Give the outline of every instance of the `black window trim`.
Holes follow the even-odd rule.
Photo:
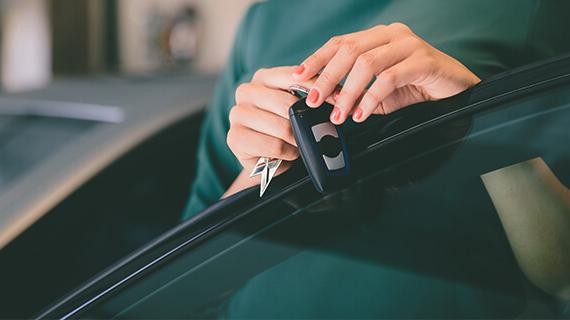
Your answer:
[[[38,318],[70,318],[107,295],[134,280],[146,272],[152,270],[171,257],[191,246],[206,240],[212,235],[222,231],[239,218],[256,209],[307,183],[311,183],[308,177],[304,176],[286,185],[278,192],[270,193],[260,200],[250,203],[244,203],[251,199],[258,199],[256,187],[250,188],[227,198],[177,226],[126,257],[70,293],[38,315]],[[384,118],[390,119],[415,118],[407,127],[396,132],[388,132],[385,137],[367,145],[365,149],[354,156],[361,157],[372,151],[433,126],[498,106],[507,102],[525,97],[545,88],[554,88],[561,84],[570,83],[570,54],[503,72],[485,81],[472,88],[455,96],[435,102],[424,103],[404,109]],[[418,110],[427,104],[435,104],[440,113],[430,114],[428,118],[422,115],[426,109]],[[131,264],[137,264],[133,271],[125,271]],[[222,211],[231,212],[221,216]],[[109,285],[101,285],[106,281]]]

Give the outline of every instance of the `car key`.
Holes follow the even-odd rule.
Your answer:
[[[270,159],[266,157],[260,157],[257,162],[249,176],[253,177],[261,174],[260,193],[259,197],[262,197],[270,183],[280,165],[282,161],[281,159]]]
[[[329,119],[333,106],[325,102],[320,108],[311,108],[306,105],[305,100],[309,90],[300,86],[292,86],[289,91],[302,98],[290,107],[289,112],[290,121],[300,154],[315,187],[319,192],[323,193],[337,189],[345,184],[350,173],[350,157],[341,127],[333,124]]]
[[[277,170],[282,162],[282,159],[270,159],[266,157],[260,157],[251,172],[250,177],[261,175],[260,187],[260,191],[259,196],[261,198],[267,189],[269,185]],[[292,86],[289,91],[292,94],[302,98],[301,93],[307,91],[304,87],[298,86]]]

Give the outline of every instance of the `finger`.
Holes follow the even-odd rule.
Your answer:
[[[265,68],[261,68],[256,71],[253,76],[251,82],[256,84],[260,84],[271,88],[278,89],[286,90],[288,86],[295,83],[292,77],[292,73],[296,67],[294,66],[278,66],[280,67]]]
[[[307,104],[311,107],[318,107],[324,102],[326,97],[330,96],[341,81],[353,67],[361,54],[387,43],[389,37],[378,37],[371,41],[368,35],[370,31],[355,36],[350,42],[347,40],[327,64],[319,75],[307,98]]]
[[[302,63],[294,70],[293,76],[298,80],[304,81],[315,77],[334,56],[339,49],[343,41],[343,36],[335,36],[329,40],[321,47],[311,55]]]
[[[380,73],[386,69],[406,59],[413,51],[414,47],[407,41],[397,41],[371,50],[359,56],[356,61],[345,82],[336,104],[337,110],[334,119],[331,114],[331,121],[336,124],[340,124],[344,122],[350,113],[352,113],[358,101],[363,95],[367,87],[376,74]],[[353,116],[358,118],[358,113]]]
[[[245,83],[240,85],[236,91],[236,105],[252,105],[280,116],[285,119],[289,118],[288,110],[290,106],[296,102],[299,99],[287,92],[280,90],[268,88],[262,85],[251,83]]]
[[[263,86],[274,89],[277,89],[288,92],[289,87],[293,85],[299,85],[309,89],[314,86],[315,79],[302,80],[294,79],[291,71],[296,67],[286,66],[284,67],[264,68],[257,71],[254,75],[251,83],[261,86]],[[334,104],[334,98],[330,95],[325,97],[325,101]]]
[[[314,79],[301,80],[293,78],[292,73],[295,67],[293,66],[283,66],[279,67],[267,68],[258,69],[253,76],[251,83],[271,88],[276,89],[287,91],[291,85],[300,85],[308,88],[312,87],[314,83]]]
[[[306,80],[315,77],[326,66],[342,47],[354,47],[357,43],[363,53],[375,47],[388,43],[394,35],[389,26],[379,25],[368,29],[341,36],[337,36],[333,37],[300,65],[295,70],[294,77],[300,80]]]
[[[338,101],[340,97],[340,93],[342,90],[342,86],[340,85],[338,85],[332,95],[332,100],[332,104],[335,105]],[[327,101],[329,100],[326,101],[330,103],[331,103],[331,102]]]
[[[231,151],[240,159],[248,160],[249,159],[263,157],[275,158],[290,161],[297,159],[299,155],[297,148],[278,138],[267,135],[253,130],[244,126],[238,125],[230,127],[227,138],[227,143]]]
[[[431,69],[431,66],[424,63],[419,59],[415,59],[411,57],[387,69],[379,75],[370,88],[366,92],[363,97],[361,102],[357,108],[361,110],[354,112],[362,115],[354,121],[361,122],[365,120],[375,111],[380,114],[387,114],[393,111],[392,109],[387,109],[383,102],[386,98],[392,94],[396,89],[412,84],[417,81],[421,81]]]
[[[261,133],[278,138],[296,147],[296,143],[290,122],[285,118],[268,111],[256,107],[252,105],[238,105],[230,110],[229,118],[232,125],[241,125]]]
[[[323,71],[318,75],[316,80],[307,97],[307,105],[314,108],[321,106],[326,97],[330,96],[334,91],[337,86],[350,70],[359,54],[359,49],[355,47],[342,47],[325,67]]]

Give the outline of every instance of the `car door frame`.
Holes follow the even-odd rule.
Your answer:
[[[309,186],[311,182],[307,175],[297,172],[276,181],[277,186],[260,200],[257,195],[257,188],[253,187],[220,201],[196,216],[182,223],[125,258],[71,293],[38,315],[39,318],[63,318],[76,317],[93,305],[151,272],[166,265],[179,254],[205,243],[212,237],[219,234],[257,209],[280,198],[284,194]],[[380,132],[375,141],[368,141],[364,144],[355,145],[353,157],[364,157],[369,153],[435,126],[499,106],[507,102],[525,97],[542,90],[570,83],[570,54],[564,56],[536,63],[502,73],[458,95],[436,102],[429,102],[409,107],[386,117],[381,121],[400,121],[399,125],[390,130]],[[426,104],[435,104],[439,108],[430,108],[437,111],[430,113],[424,112]],[[272,221],[265,221],[269,226]]]

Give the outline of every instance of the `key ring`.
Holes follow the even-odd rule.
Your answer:
[[[291,94],[300,98],[306,98],[310,90],[303,86],[295,84],[296,85],[291,85],[288,89],[288,90]]]

